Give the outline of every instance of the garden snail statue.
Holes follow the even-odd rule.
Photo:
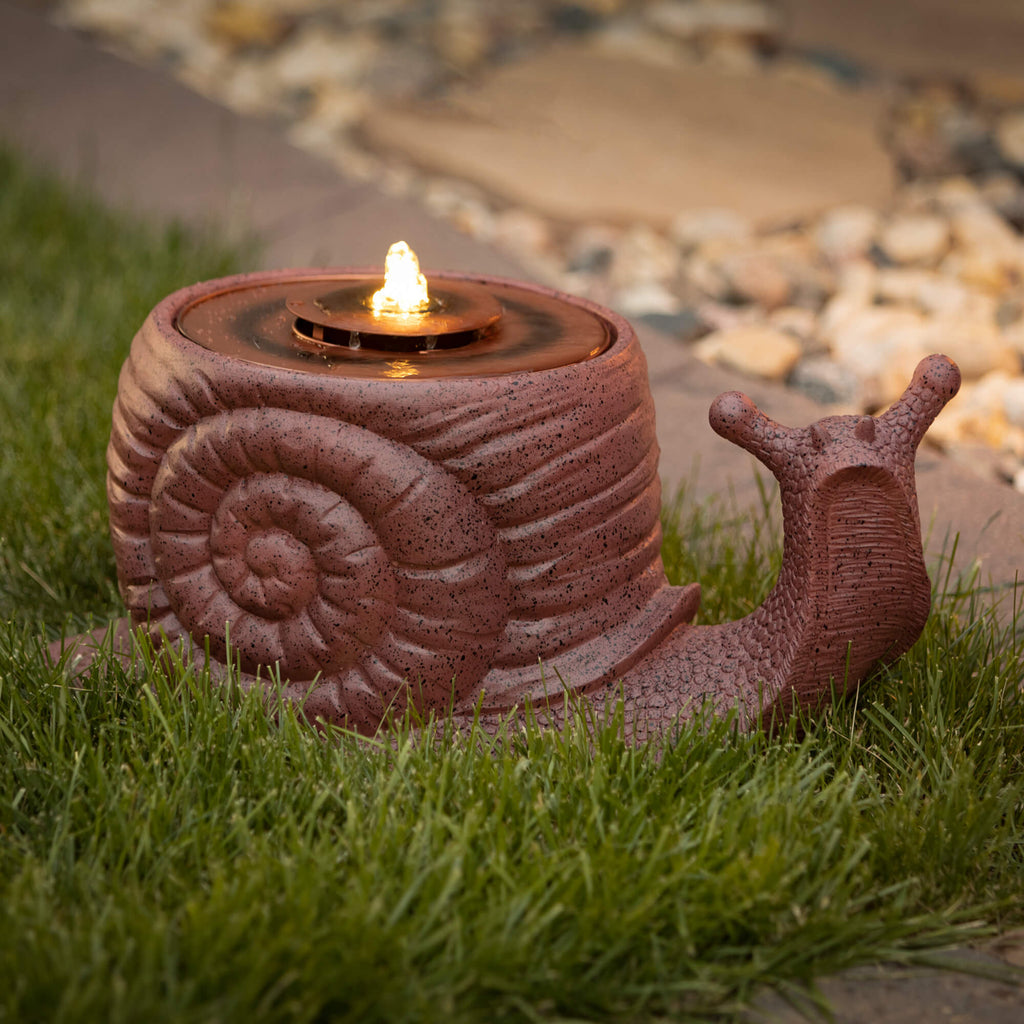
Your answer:
[[[370,734],[404,710],[492,722],[526,704],[559,722],[566,690],[598,709],[621,696],[631,737],[652,736],[700,708],[738,709],[745,725],[855,687],[876,664],[898,658],[919,636],[930,607],[914,479],[915,446],[959,385],[957,366],[939,354],[923,359],[903,397],[881,416],[829,416],[802,430],[779,426],[738,392],[719,395],[710,408],[711,427],[764,462],[780,483],[785,537],[779,580],[761,607],[740,621],[718,626],[693,626],[700,586],[669,586],[660,559],[658,448],[644,356],[626,320],[583,300],[507,280],[441,275],[418,310],[379,313],[370,308],[367,271],[275,271],[206,282],[173,294],[155,308],[135,338],[121,374],[108,453],[110,522],[119,582],[134,627],[218,667],[233,658],[247,684],[281,686],[314,719]]]

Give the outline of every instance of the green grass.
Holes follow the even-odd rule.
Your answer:
[[[36,636],[117,612],[112,560],[105,534],[102,459],[118,367],[146,310],[175,286],[232,269],[230,255],[114,218],[28,174],[8,155],[0,155],[0,447],[0,927],[0,1021],[469,1021],[710,1019],[731,1014],[763,983],[786,989],[823,973],[882,957],[921,962],[937,947],[1024,922],[1024,718],[1016,637],[967,590],[942,597],[921,641],[908,656],[799,735],[739,736],[722,723],[694,724],[671,749],[628,748],[612,722],[562,735],[530,728],[510,736],[450,744],[408,729],[382,744],[317,738],[286,709],[271,720],[260,701],[188,670],[145,669],[141,681],[109,662],[75,685],[45,665]],[[742,614],[765,593],[778,562],[778,542],[762,513],[741,517],[685,503],[668,513],[664,557],[675,579],[702,579],[708,621]]]

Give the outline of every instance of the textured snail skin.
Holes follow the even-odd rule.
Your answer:
[[[208,645],[215,671],[231,654],[248,686],[282,680],[310,718],[369,733],[404,709],[492,722],[529,703],[555,724],[563,719],[565,691],[585,696],[594,710],[622,696],[630,735],[639,740],[708,705],[721,712],[738,705],[746,724],[856,686],[876,663],[900,656],[918,637],[930,608],[930,586],[923,562],[913,469],[915,450],[929,423],[960,386],[957,367],[942,355],[924,359],[902,399],[881,417],[829,417],[805,429],[782,428],[737,392],[719,396],[710,409],[713,429],[757,456],[780,479],[785,533],[783,567],[773,592],[755,613],[727,626],[690,626],[699,604],[699,586],[670,587],[660,560],[658,453],[645,361],[627,322],[580,299],[560,298],[597,311],[617,334],[609,349],[595,358],[555,369],[480,377],[389,380],[355,378],[260,365],[212,352],[186,339],[175,327],[175,314],[196,298],[226,286],[275,282],[291,271],[213,281],[173,294],[155,309],[136,336],[121,375],[108,454],[108,498],[119,583],[134,625],[202,660]]]
[[[914,452],[932,421],[959,389],[961,378],[956,364],[937,353],[922,360],[902,397],[881,416],[831,416],[800,430],[782,426],[760,412],[749,398],[737,392],[721,394],[710,407],[712,429],[755,455],[779,480],[783,511],[784,543],[782,566],[774,588],[759,608],[745,618],[721,626],[679,626],[656,650],[637,663],[623,678],[627,733],[639,740],[654,735],[698,710],[725,713],[736,708],[744,726],[780,724],[798,707],[811,711],[833,696],[852,692],[876,665],[896,660],[917,640],[930,612],[931,587],[924,563],[914,473]],[[607,686],[590,698],[595,711],[618,692]]]

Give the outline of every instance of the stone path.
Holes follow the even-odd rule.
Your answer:
[[[246,113],[272,114],[289,121],[291,138],[343,169],[448,218],[463,231],[512,255],[538,279],[655,323],[684,342],[698,359],[787,384],[842,410],[876,411],[895,399],[914,364],[928,351],[943,350],[959,361],[968,383],[928,438],[978,475],[1024,489],[1024,82],[1014,58],[1024,40],[1024,14],[1004,0],[925,0],[813,3],[802,0],[537,0],[395,0],[338,4],[322,0],[193,0],[168,6],[153,0],[53,0],[54,16]]]
[[[490,192],[559,220],[620,224],[645,223],[666,236],[682,211],[724,207],[739,215],[732,223],[784,223],[842,202],[886,203],[894,183],[890,160],[876,133],[885,106],[880,93],[808,87],[781,74],[742,73],[695,63],[654,63],[606,44],[561,43],[524,60],[498,67],[480,80],[451,91],[432,103],[379,105],[361,126],[362,135],[375,150],[399,154],[418,166],[474,181]]]
[[[104,199],[159,218],[182,218],[201,225],[216,222],[236,235],[254,232],[264,240],[264,266],[311,263],[379,264],[386,245],[400,236],[415,236],[427,269],[444,267],[520,276],[538,276],[538,270],[428,214],[419,195],[400,197],[339,177],[330,164],[293,149],[283,138],[279,126],[231,112],[153,72],[112,57],[19,6],[0,0],[0,136],[71,178],[91,185]],[[732,487],[742,508],[754,494],[750,459],[712,434],[707,425],[707,407],[717,392],[738,386],[736,372],[697,360],[694,350],[640,321],[641,340],[647,352],[662,444],[662,475],[670,485],[689,476],[696,462],[700,468],[697,494],[720,493]],[[1011,581],[1024,564],[1023,497],[1008,487],[976,478],[934,450],[922,452],[917,463],[922,514],[934,538],[960,530],[962,565],[978,559],[997,584]],[[886,1013],[901,1008],[902,1016],[882,1017],[868,998],[876,989],[857,974],[823,982],[825,993],[844,999],[850,984],[864,1007],[842,1021],[926,1020],[999,1021],[994,1006],[1009,1006],[1019,1020],[1024,1001],[1019,990],[996,989],[967,975],[929,974],[927,983],[887,975],[883,987]],[[746,378],[742,385],[767,412],[784,422],[805,423],[821,414],[820,405],[773,380]],[[1019,958],[1022,941],[1013,938],[977,955],[993,971]],[[786,1012],[769,998],[757,1005],[765,1013]],[[945,982],[955,978],[956,1001]]]

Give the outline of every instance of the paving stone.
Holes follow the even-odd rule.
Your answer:
[[[457,90],[441,104],[379,106],[368,115],[361,131],[370,144],[430,168],[465,177],[500,195],[565,219],[646,222],[666,230],[683,210],[725,207],[756,222],[777,221],[843,202],[882,203],[892,190],[890,163],[876,135],[883,99],[872,92],[811,89],[770,75],[741,76],[700,65],[665,68],[630,59],[602,55],[582,44],[557,46],[525,60],[492,70],[471,88]]]
[[[1024,1017],[1024,971],[1019,973],[1015,984],[1013,975],[999,958],[973,950],[955,950],[944,955],[950,966],[959,963],[979,973],[973,975],[952,970],[911,968],[882,965],[854,969],[818,981],[818,993],[830,1010],[825,1012],[808,998],[795,995],[792,1003],[777,993],[765,993],[741,1019],[748,1024],[876,1024],[1018,1024]],[[997,975],[988,978],[981,971]]]
[[[1024,39],[1024,5],[1012,0],[809,0],[777,0],[785,23],[785,37],[789,44],[852,57],[871,69],[880,69],[899,73],[983,76],[1003,75],[1022,83],[1023,77],[1020,55]]]

